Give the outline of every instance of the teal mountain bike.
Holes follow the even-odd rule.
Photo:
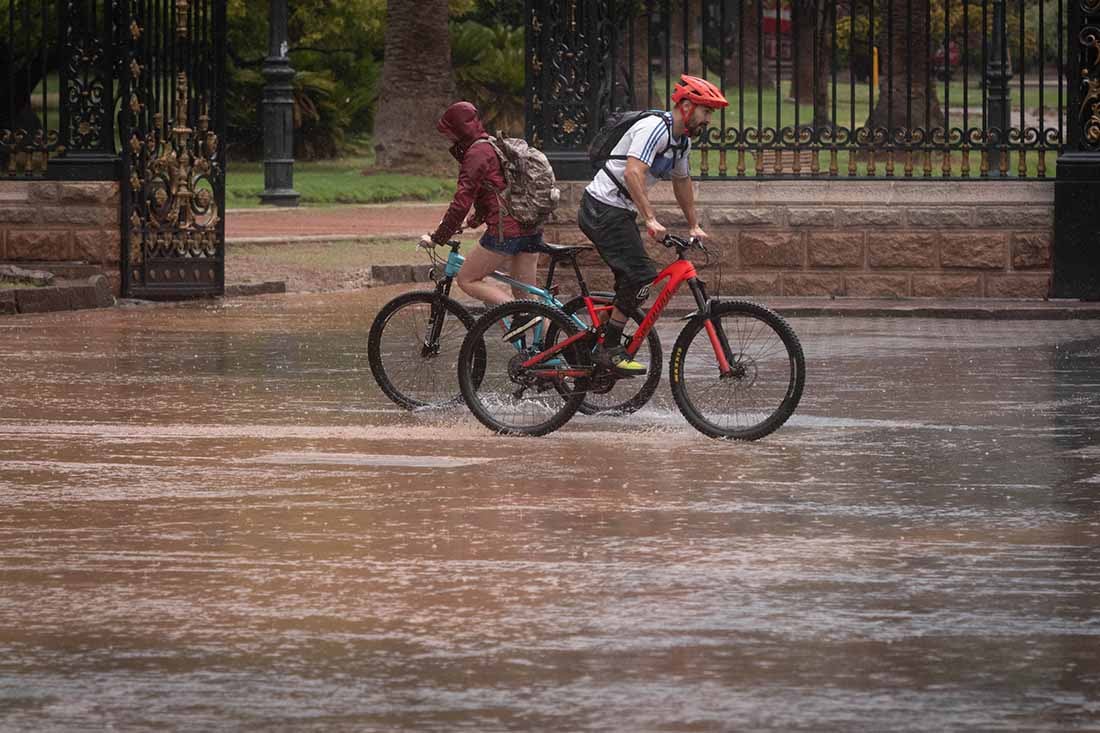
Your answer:
[[[415,410],[448,407],[462,402],[458,381],[458,357],[465,336],[476,321],[472,312],[450,296],[453,281],[464,261],[458,240],[445,245],[451,249],[444,260],[433,247],[428,250],[435,289],[401,294],[385,304],[374,319],[368,337],[368,361],[374,379],[388,398],[404,409]],[[613,293],[589,292],[576,258],[583,252],[591,251],[591,247],[544,244],[544,252],[550,256],[544,288],[520,282],[498,271],[491,277],[528,293],[533,300],[516,303],[539,303],[563,315],[576,330],[588,330],[594,317],[602,322],[611,316]],[[651,331],[644,340],[639,357],[648,361],[649,373],[643,378],[615,382],[610,379],[578,396],[577,409],[586,414],[630,414],[645,405],[658,388],[661,376],[662,346],[655,331]],[[581,294],[564,302],[558,300],[559,288],[554,283],[555,271],[564,265],[573,268]],[[484,365],[484,352],[471,351],[470,378],[477,381]],[[560,399],[570,397],[573,385],[564,380],[553,385]],[[636,329],[645,318],[645,312],[638,310],[629,315]],[[525,336],[509,344],[517,353],[524,348]]]

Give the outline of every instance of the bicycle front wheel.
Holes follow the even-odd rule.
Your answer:
[[[560,311],[533,301],[514,301],[492,308],[474,324],[463,343],[458,364],[458,380],[462,395],[471,411],[483,425],[500,434],[537,436],[549,433],[564,425],[576,412],[584,398],[585,376],[575,374],[583,369],[576,344],[570,346],[530,368],[522,364],[546,348],[548,332],[569,337],[577,332],[573,322]],[[558,389],[562,380],[570,383],[570,390]],[[479,353],[484,358],[480,369],[476,366]]]
[[[691,425],[710,437],[743,440],[756,440],[770,434],[784,424],[798,405],[805,382],[805,360],[799,340],[785,320],[771,310],[753,303],[737,301],[716,304],[710,317],[698,316],[688,323],[677,338],[670,361],[671,390],[677,406]],[[706,326],[713,323],[717,340],[729,365],[727,373],[722,372],[714,343]],[[721,344],[723,334],[728,350]]]
[[[457,302],[438,293],[425,291],[404,294],[393,299],[382,308],[372,323],[368,338],[368,361],[374,378],[387,397],[405,409],[437,408],[458,404],[461,400],[456,377],[457,361],[462,342],[468,330],[474,323],[473,317]]]

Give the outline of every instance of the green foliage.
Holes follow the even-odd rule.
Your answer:
[[[501,25],[513,27],[522,27],[525,21],[524,8],[524,0],[477,0],[477,2],[470,2],[471,9],[459,19],[473,21],[488,26],[494,26]]]
[[[305,0],[293,3],[288,23],[294,93],[295,157],[305,159],[332,157],[347,152],[348,137],[370,129],[381,76],[381,54],[384,43],[385,0]],[[228,37],[231,54],[228,95],[229,125],[229,152],[236,157],[258,158],[262,148],[262,125],[260,111],[264,81],[259,63],[267,53],[268,0],[230,0],[227,7]]]
[[[471,20],[451,24],[452,60],[458,92],[461,97],[475,104],[481,112],[488,131],[504,130],[513,135],[523,135],[523,125],[525,84],[525,53],[523,29],[504,26],[487,27]]]

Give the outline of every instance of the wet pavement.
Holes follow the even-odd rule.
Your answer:
[[[758,444],[727,444],[704,438],[682,421],[664,385],[650,406],[631,418],[582,417],[542,439],[496,438],[463,412],[408,414],[393,408],[371,381],[364,348],[370,319],[392,289],[286,296],[7,318],[0,322],[0,378],[0,730],[243,730],[1100,730],[1100,321],[1017,322],[891,318],[794,318],[808,362],[806,396],[789,424]],[[667,357],[676,331],[661,331]]]

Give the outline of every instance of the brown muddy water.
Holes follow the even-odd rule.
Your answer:
[[[682,731],[739,730],[1099,730],[1100,715],[1100,322],[1013,322],[827,318],[793,320],[809,359],[807,393],[789,425],[757,444],[727,444],[707,439],[685,424],[663,386],[652,404],[631,418],[581,417],[546,439],[495,438],[462,411],[413,415],[394,408],[373,384],[365,359],[365,332],[390,289],[359,293],[296,295],[0,319],[0,727],[4,730],[451,730]],[[661,331],[667,355],[676,330]]]

